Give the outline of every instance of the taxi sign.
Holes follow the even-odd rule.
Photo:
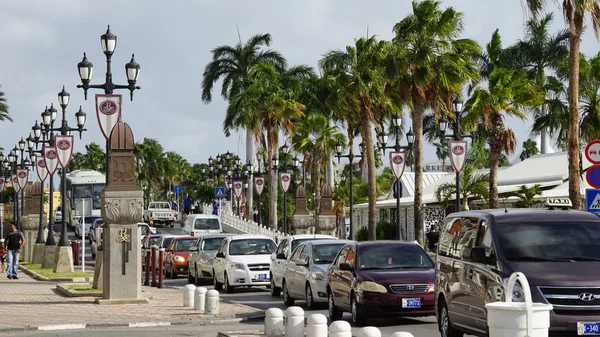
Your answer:
[[[572,203],[570,199],[568,198],[550,198],[546,199],[545,205],[549,207],[572,207]]]

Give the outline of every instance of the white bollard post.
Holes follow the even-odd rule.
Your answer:
[[[194,306],[194,297],[195,285],[189,284],[184,287],[183,292],[183,306],[193,308]]]
[[[304,310],[300,307],[296,306],[292,306],[287,308],[285,312],[286,319],[285,334],[286,337],[304,337]]]
[[[313,314],[308,317],[307,322],[307,326],[306,337],[328,337],[328,330],[327,319],[325,315],[321,314]]]
[[[194,308],[195,310],[199,310],[203,312],[205,311],[205,300],[206,294],[208,290],[204,287],[198,287],[195,289],[194,298]]]
[[[282,310],[278,308],[271,308],[266,311],[265,315],[264,328],[264,334],[268,336],[280,336],[284,334],[284,320],[283,318],[284,314]]]
[[[336,321],[332,322],[329,328],[329,337],[352,337],[351,325],[346,321],[338,320],[340,321]]]
[[[358,331],[357,337],[381,337],[381,333],[379,329],[375,327],[364,327]]]
[[[213,289],[214,290],[209,290],[206,295],[205,311],[203,312],[206,314],[219,314],[219,293],[218,291]]]
[[[411,333],[407,332],[397,332],[393,334],[392,333],[391,337],[413,337],[415,336]]]

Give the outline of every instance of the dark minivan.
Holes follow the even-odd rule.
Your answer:
[[[486,336],[488,332],[485,304],[505,300],[505,291],[508,279],[513,272],[523,272],[528,279],[533,302],[553,304],[553,309],[550,314],[550,336],[577,336],[579,331],[593,331],[600,326],[600,218],[592,213],[570,210],[534,209],[497,209],[493,210],[469,211],[450,214],[445,220],[438,244],[436,264],[436,312],[442,337],[455,337],[470,334]],[[514,302],[524,301],[524,290],[518,284],[511,295]]]

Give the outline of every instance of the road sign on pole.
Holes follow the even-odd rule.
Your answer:
[[[179,186],[175,186],[174,189],[174,193],[177,194],[181,194],[183,190],[181,186],[177,185]]]
[[[600,188],[600,165],[594,165],[590,167],[589,167],[586,173],[586,179],[589,185],[595,188]]]
[[[593,141],[588,143],[585,149],[585,155],[588,161],[593,164],[595,165],[600,164],[600,140],[595,140]]]
[[[600,213],[600,189],[586,189],[586,209],[589,213],[590,212]]]
[[[215,198],[220,199],[224,199],[226,196],[226,192],[225,187],[216,187],[215,190]]]

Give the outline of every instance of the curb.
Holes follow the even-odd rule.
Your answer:
[[[24,266],[20,265],[19,264],[19,269],[26,274],[34,279],[39,281],[62,282],[92,282],[93,280],[93,276],[87,277],[64,278],[48,278],[37,273],[31,270]]]

